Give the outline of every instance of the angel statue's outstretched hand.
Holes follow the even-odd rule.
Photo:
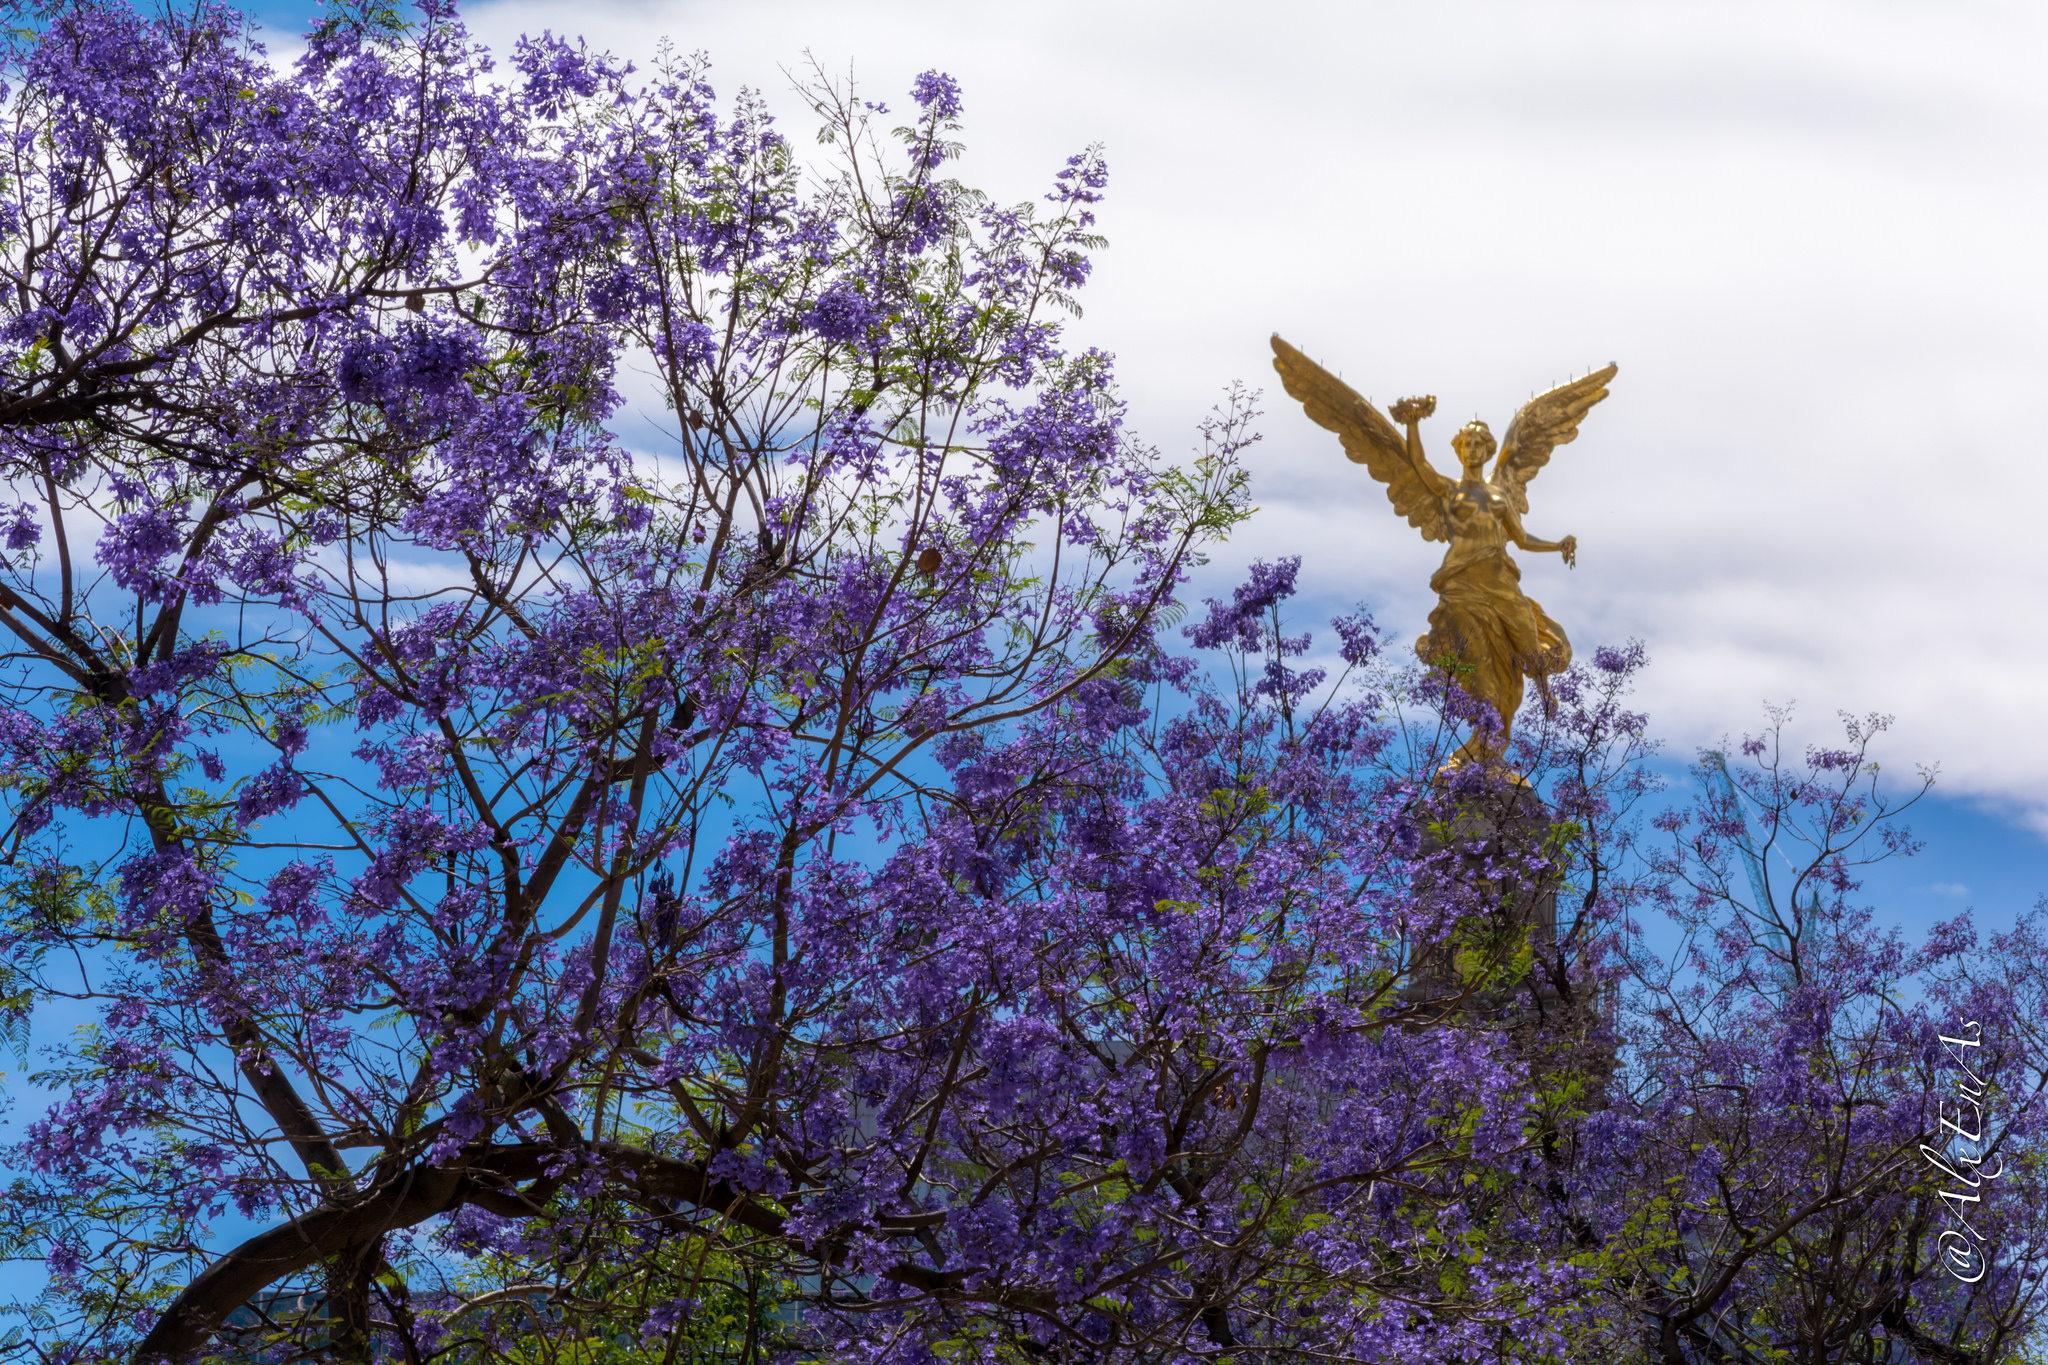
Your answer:
[[[1450,547],[1429,585],[1439,598],[1416,650],[1430,666],[1454,668],[1466,693],[1492,707],[1501,721],[1497,734],[1480,725],[1451,762],[1497,759],[1522,700],[1525,678],[1533,678],[1547,697],[1546,677],[1569,666],[1572,650],[1563,630],[1519,588],[1520,569],[1506,552],[1509,543],[1529,552],[1558,552],[1569,567],[1576,563],[1576,537],[1547,542],[1528,535],[1520,517],[1529,510],[1525,488],[1556,447],[1574,439],[1585,412],[1604,398],[1617,366],[1607,367],[1533,398],[1511,421],[1490,478],[1484,470],[1496,447],[1487,425],[1475,420],[1458,431],[1451,441],[1463,469],[1456,481],[1433,470],[1423,455],[1418,424],[1436,408],[1433,396],[1391,404],[1391,416],[1406,427],[1405,436],[1365,399],[1275,334],[1275,366],[1289,395],[1301,402],[1311,420],[1338,434],[1348,456],[1386,486],[1393,507],[1429,540],[1447,541]]]

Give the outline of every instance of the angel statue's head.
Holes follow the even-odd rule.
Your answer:
[[[1460,429],[1452,438],[1453,449],[1463,464],[1468,468],[1475,469],[1483,466],[1496,450],[1496,442],[1485,422],[1474,419]]]

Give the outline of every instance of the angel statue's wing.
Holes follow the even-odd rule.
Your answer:
[[[1275,367],[1288,394],[1302,403],[1310,419],[1338,435],[1349,460],[1365,465],[1373,478],[1386,485],[1392,506],[1429,540],[1447,540],[1440,500],[1451,484],[1419,457],[1411,460],[1404,438],[1391,422],[1355,391],[1275,334],[1271,339]]]
[[[1554,447],[1574,441],[1585,413],[1608,395],[1607,383],[1616,375],[1618,366],[1611,365],[1534,397],[1520,409],[1507,430],[1490,482],[1509,496],[1519,513],[1529,512],[1526,485],[1549,460]]]

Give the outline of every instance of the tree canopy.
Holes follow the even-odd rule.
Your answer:
[[[1300,562],[1259,563],[1231,594],[1188,604],[1189,573],[1246,516],[1255,396],[1234,388],[1172,459],[1128,431],[1110,357],[1065,339],[1094,252],[1105,159],[1082,149],[1015,206],[957,181],[962,92],[928,71],[901,115],[821,78],[804,87],[821,145],[804,161],[756,95],[720,102],[702,63],[662,51],[641,71],[567,40],[525,39],[498,68],[445,6],[335,5],[291,63],[271,61],[228,8],[151,16],[91,0],[48,6],[9,39],[0,172],[0,460],[6,471],[0,736],[0,1004],[15,1035],[58,1006],[92,1022],[45,1052],[0,1235],[47,1274],[1,1351],[23,1360],[874,1361],[2013,1361],[2040,1319],[2048,950],[2038,916],[1981,945],[1966,918],[1911,946],[1854,902],[1861,862],[1910,851],[1858,722],[1843,749],[1780,753],[1778,730],[1703,763],[1697,803],[1667,801],[1630,690],[1641,648],[1600,650],[1516,726],[1508,771],[1444,766],[1465,731],[1491,721],[1447,672],[1398,667],[1364,612],[1290,635]]]

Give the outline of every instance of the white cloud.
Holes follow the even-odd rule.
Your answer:
[[[1452,420],[1477,411],[1499,429],[1530,391],[1612,358],[1622,365],[1612,396],[1533,488],[1532,532],[1580,536],[1580,569],[1525,556],[1525,583],[1582,646],[1640,635],[1656,660],[1644,702],[1681,746],[1757,723],[1761,698],[1899,715],[1888,756],[1942,762],[1945,789],[2048,819],[2048,729],[2037,720],[2048,661],[2048,563],[2036,549],[2048,486],[2037,400],[2048,352],[2048,183],[2041,178],[2048,91],[2036,77],[2048,11],[2018,4],[1643,2],[1233,4],[1042,0],[1027,6],[834,0],[814,3],[492,0],[469,13],[493,42],[551,27],[643,61],[659,35],[712,55],[717,85],[761,87],[804,139],[785,75],[811,54],[893,103],[926,66],[959,76],[968,97],[969,178],[1009,199],[1036,193],[1067,153],[1102,140],[1114,173],[1103,254],[1077,337],[1113,348],[1144,434],[1174,450],[1230,378],[1267,388],[1266,442],[1257,450],[1259,516],[1218,561],[1219,572],[1259,554],[1305,552],[1308,582],[1333,602],[1367,599],[1402,640],[1421,629],[1434,553],[1393,517],[1378,489],[1283,398],[1269,371],[1265,335],[1277,328],[1379,400],[1433,391],[1443,406],[1426,433],[1443,461]]]

